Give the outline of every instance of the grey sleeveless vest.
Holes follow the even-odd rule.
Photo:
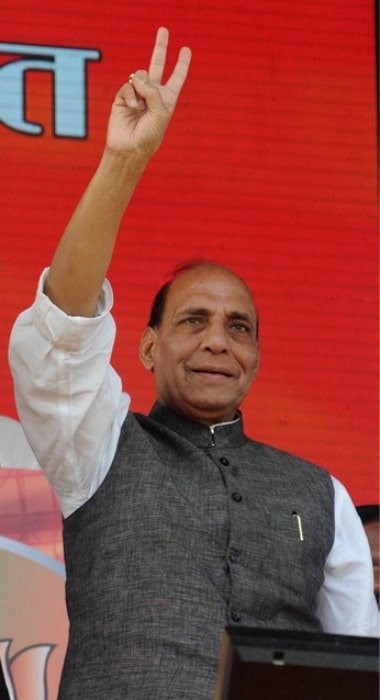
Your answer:
[[[332,481],[327,472],[286,453],[248,439],[243,432],[241,418],[213,429],[185,420],[157,403],[148,417],[129,413],[122,429],[117,453],[108,475],[93,497],[64,522],[64,541],[67,570],[67,603],[70,622],[69,642],[58,700],[213,700],[223,628],[229,623],[282,629],[321,630],[314,613],[316,597],[323,582],[323,568],[334,537],[334,497]]]

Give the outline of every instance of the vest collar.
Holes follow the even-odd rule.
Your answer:
[[[237,411],[235,418],[231,421],[216,424],[209,427],[200,423],[190,420],[174,412],[161,403],[156,401],[150,412],[149,417],[155,421],[178,433],[199,447],[234,447],[247,441],[243,431],[243,420],[240,411]]]

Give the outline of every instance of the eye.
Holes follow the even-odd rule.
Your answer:
[[[236,322],[232,324],[232,329],[242,333],[249,333],[251,332],[251,328],[247,324],[240,322]]]
[[[192,316],[184,319],[184,322],[191,325],[195,325],[200,323],[201,321],[202,320],[198,317]]]
[[[197,326],[201,325],[203,322],[203,318],[199,316],[187,316],[180,320],[180,324],[182,325]]]

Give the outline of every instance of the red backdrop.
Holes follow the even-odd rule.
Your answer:
[[[109,109],[116,90],[134,69],[146,67],[157,27],[165,24],[171,31],[169,62],[172,66],[180,45],[187,44],[194,50],[191,71],[165,143],[147,170],[125,219],[110,274],[116,296],[117,340],[113,360],[133,398],[134,410],[148,410],[154,398],[151,378],[139,364],[136,351],[153,295],[172,267],[187,258],[203,256],[230,266],[250,282],[260,311],[262,354],[260,374],[244,407],[247,434],[322,464],[347,485],[356,503],[378,501],[378,214],[377,195],[374,3],[370,0],[299,0],[181,1],[143,0],[138,3],[93,1],[3,0],[1,10],[0,76],[1,205],[0,292],[2,300],[0,346],[0,415],[16,417],[7,353],[8,336],[17,313],[32,302],[40,270],[49,263],[55,245],[102,152]],[[57,558],[61,557],[58,511],[42,475],[4,469],[0,484],[0,535],[26,543]],[[60,104],[52,97],[55,83],[45,54],[58,48],[99,51],[85,63],[87,91],[80,104]],[[85,137],[56,136],[58,106],[64,117],[82,108],[88,122]],[[30,61],[23,86],[18,79],[4,80],[21,61]],[[42,123],[45,131],[31,136],[20,125]],[[20,641],[15,631],[14,652],[36,642],[35,637]],[[64,644],[56,640],[55,667],[60,667]],[[51,671],[51,693],[53,698],[58,673]],[[60,88],[71,90],[74,71]],[[20,556],[8,543],[3,550],[8,567],[9,549]],[[0,639],[13,637],[9,630],[0,629]],[[15,661],[9,658],[7,667],[16,669]],[[62,594],[57,607],[62,618]],[[0,596],[8,606],[8,592]]]
[[[114,361],[134,399],[134,409],[148,409],[154,396],[150,378],[140,366],[135,353],[152,295],[173,265],[185,258],[202,255],[230,265],[246,277],[254,289],[261,315],[262,363],[259,377],[244,410],[248,433],[323,464],[346,483],[357,501],[374,500],[378,464],[377,297],[377,230],[374,18],[372,0],[348,0],[343,7],[339,0],[242,2],[146,1],[137,4],[63,1],[59,3],[5,0],[2,4],[2,42],[100,50],[102,57],[87,63],[88,130],[86,139],[53,136],[52,74],[43,70],[28,70],[25,81],[26,119],[44,124],[44,134],[34,137],[0,124],[2,166],[0,171],[2,331],[0,341],[1,414],[15,416],[7,354],[8,334],[17,312],[32,301],[38,273],[48,262],[60,234],[101,154],[109,109],[115,91],[134,68],[146,66],[156,29],[162,23],[170,27],[172,63],[180,44],[191,45],[194,55],[190,75],[165,143],[144,177],[126,218],[110,275],[116,294],[116,313],[119,330]],[[0,108],[7,103],[7,93],[0,94]],[[13,58],[0,52],[2,65]]]

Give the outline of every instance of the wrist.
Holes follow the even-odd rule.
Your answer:
[[[116,150],[106,144],[101,160],[100,165],[102,169],[109,171],[109,173],[124,177],[134,176],[139,177],[141,176],[149,160],[142,153],[135,150],[127,151],[122,151]]]

